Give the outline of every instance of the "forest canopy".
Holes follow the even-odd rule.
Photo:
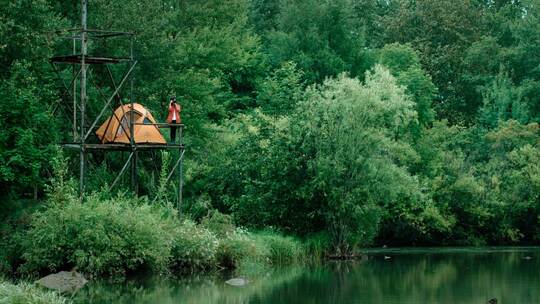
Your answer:
[[[175,95],[181,105],[187,145],[183,212],[196,222],[215,211],[230,215],[236,224],[251,229],[272,229],[303,238],[321,238],[329,241],[337,252],[349,252],[361,246],[377,244],[411,245],[484,244],[539,244],[540,238],[540,6],[536,0],[255,0],[117,1],[89,0],[89,28],[128,30],[135,33],[134,54],[138,61],[134,76],[135,99],[149,109],[159,121],[164,121],[169,97]],[[70,125],[63,114],[55,110],[63,92],[59,80],[48,59],[62,50],[61,42],[47,33],[59,28],[79,27],[80,1],[34,0],[14,0],[0,6],[0,204],[2,222],[28,208],[40,208],[55,177],[54,160],[61,158],[58,145],[70,139]],[[87,193],[98,192],[112,183],[122,163],[121,158],[95,157],[87,181]],[[157,155],[155,159],[142,161],[139,172],[141,196],[157,193],[153,168],[165,164],[167,156]],[[90,45],[90,52],[119,53],[125,45],[112,41],[105,45]],[[88,90],[90,114],[99,111],[99,90]],[[69,177],[77,178],[77,164],[68,162],[65,167]],[[108,93],[115,89],[106,83],[100,83]]]

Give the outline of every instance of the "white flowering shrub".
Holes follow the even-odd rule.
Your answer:
[[[203,227],[197,225],[191,221],[185,220],[175,230],[172,252],[172,267],[178,269],[178,268],[187,269],[204,269],[214,267],[216,264],[216,255],[219,241],[216,236],[209,230]]]

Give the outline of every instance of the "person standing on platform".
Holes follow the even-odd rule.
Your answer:
[[[177,124],[181,123],[181,116],[180,118],[181,107],[176,101],[176,97],[174,96],[170,98],[169,106],[168,110],[167,123],[172,124]],[[177,126],[170,126],[170,137],[171,143],[175,143]]]

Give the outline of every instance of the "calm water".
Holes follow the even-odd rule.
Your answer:
[[[507,304],[540,303],[540,248],[454,249],[406,249],[369,252],[370,260],[363,262],[332,262],[321,266],[307,267],[295,267],[251,273],[217,274],[210,276],[197,276],[182,280],[176,279],[155,278],[115,284],[94,282],[88,285],[76,295],[75,300],[80,303],[264,303],[386,303],[485,303],[492,298],[497,298],[499,303]],[[223,282],[229,278],[243,275],[251,281],[246,287],[232,287]]]

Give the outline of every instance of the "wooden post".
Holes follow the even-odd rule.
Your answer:
[[[179,215],[181,214],[181,210],[183,197],[183,159],[185,151],[183,145],[183,125],[178,128],[179,141],[180,147],[179,151],[180,155],[179,174],[178,195],[178,209]]]
[[[77,94],[76,89],[77,89],[77,85],[75,79],[77,76],[76,69],[76,65],[74,64],[72,65],[73,69],[73,82],[72,80],[73,88],[73,118],[73,142],[77,142],[77,97],[76,99]],[[73,38],[73,55],[76,55],[76,40],[77,39]]]
[[[81,68],[80,91],[81,113],[81,119],[80,132],[81,136],[80,159],[80,184],[79,191],[82,198],[84,192],[85,164],[86,153],[84,145],[85,143],[85,113],[86,97],[87,68],[85,63],[87,52],[87,0],[81,0],[82,9],[81,12],[81,22],[82,26],[81,41]]]
[[[137,148],[134,146],[132,146],[132,152],[133,156],[131,160],[131,187],[134,194],[137,195],[137,163],[138,155]]]
[[[137,184],[137,159],[138,153],[136,149],[134,135],[134,108],[133,85],[133,76],[131,73],[130,78],[130,102],[131,106],[130,111],[130,142],[133,155],[132,161],[131,174],[131,185],[133,193],[137,196],[138,189]],[[131,37],[130,42],[130,56],[132,67],[134,62],[133,51],[133,37]]]
[[[180,149],[180,162],[178,170],[179,170],[179,176],[178,195],[178,211],[179,215],[181,215],[181,211],[183,196],[182,198],[183,184],[183,158],[185,150],[184,151],[182,147]]]

